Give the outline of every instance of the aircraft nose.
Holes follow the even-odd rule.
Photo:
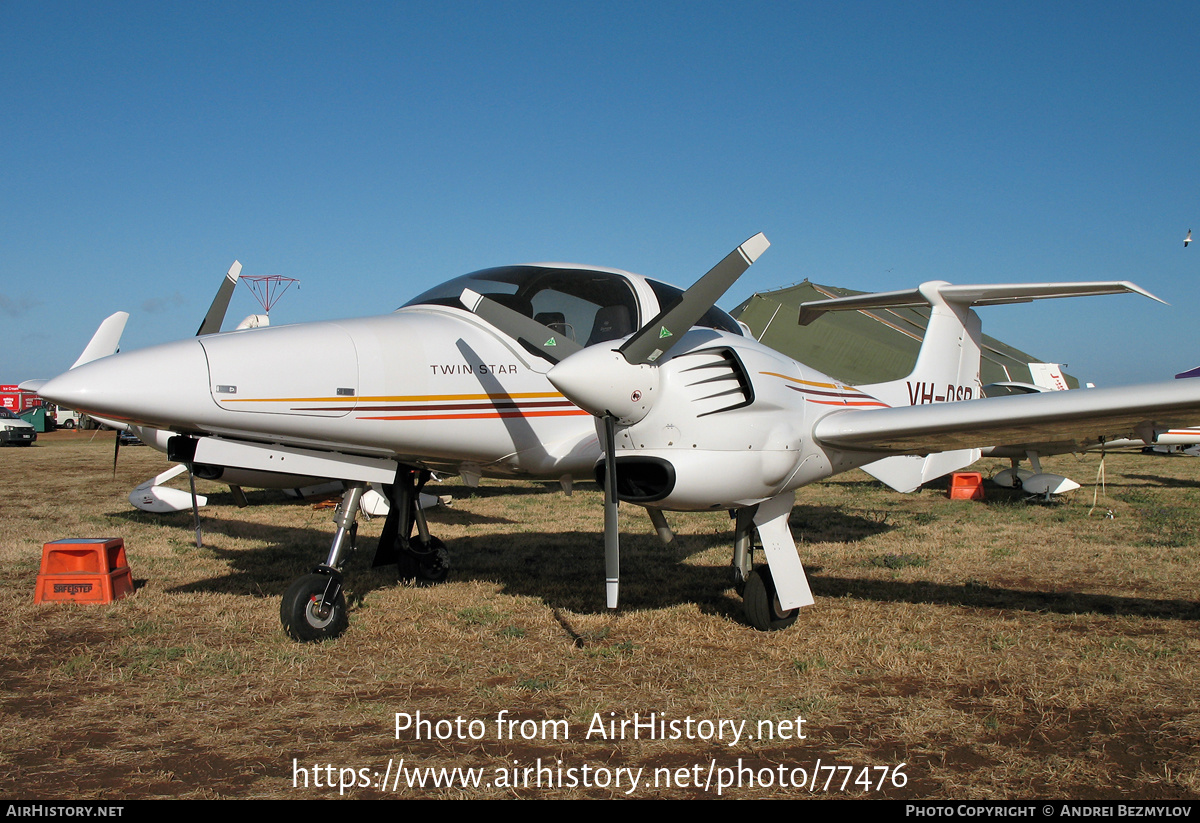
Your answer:
[[[209,386],[207,359],[200,343],[193,339],[105,357],[75,368],[47,382],[39,392],[40,396],[62,406],[104,417],[161,428],[192,425],[213,407]]]

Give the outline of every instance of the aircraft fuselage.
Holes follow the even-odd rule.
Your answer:
[[[545,376],[551,365],[464,308],[420,303],[383,316],[243,330],[194,338],[103,358],[72,370],[45,385],[42,392],[83,411],[135,425],[168,432],[374,458],[451,473],[554,479],[592,479],[602,452],[594,417],[558,392]],[[662,387],[648,416],[621,429],[617,442],[623,500],[666,509],[715,509],[750,505],[873,458],[868,455],[828,454],[808,436],[815,419],[838,409],[882,404],[740,334],[714,328],[692,329],[654,371]],[[642,295],[638,311],[644,317],[658,309]]]

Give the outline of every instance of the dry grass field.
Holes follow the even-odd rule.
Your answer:
[[[726,514],[672,515],[677,543],[661,547],[641,510],[623,505],[622,609],[604,611],[600,496],[589,484],[567,498],[554,486],[488,482],[472,491],[455,480],[433,487],[455,503],[431,514],[431,529],[451,546],[451,580],[431,589],[396,583],[394,570],[368,569],[382,521],[362,523],[359,550],[347,567],[352,626],[336,642],[295,644],[279,629],[279,598],[290,581],[324,558],[332,530],[331,513],[260,490],[239,510],[225,487],[203,483],[205,548],[194,548],[190,514],[159,516],[137,512],[125,500],[133,486],[168,466],[162,454],[126,447],[114,480],[111,434],[62,433],[28,448],[0,449],[0,566],[9,584],[0,596],[7,629],[0,649],[0,794],[42,799],[416,797],[792,797],[1168,799],[1200,797],[1200,698],[1197,694],[1200,606],[1200,458],[1109,455],[1106,494],[1089,517],[1099,456],[1047,460],[1047,466],[1088,485],[1063,502],[1039,505],[989,486],[984,503],[949,501],[941,488],[901,497],[859,472],[801,491],[791,520],[818,600],[790,630],[763,635],[746,626],[727,573],[732,528]],[[123,537],[137,587],[132,597],[108,606],[33,605],[42,544],[62,537]],[[595,719],[644,723],[617,740],[599,735]],[[441,767],[453,785],[433,786]],[[1004,464],[984,460],[985,475]]]

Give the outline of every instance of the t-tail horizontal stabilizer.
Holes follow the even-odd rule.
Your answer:
[[[800,306],[799,325],[808,325],[827,311],[922,307],[936,303],[930,296],[931,291],[937,294],[946,302],[967,306],[997,305],[1032,301],[1038,299],[1130,293],[1137,293],[1162,303],[1166,302],[1129,281],[1106,281],[1051,283],[965,285],[955,285],[942,281],[929,281],[913,289],[857,295],[806,302]]]

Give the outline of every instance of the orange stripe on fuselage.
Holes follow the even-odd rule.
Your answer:
[[[836,383],[829,383],[804,380],[773,372],[759,372],[764,375],[777,377],[788,381],[806,386],[852,392],[859,394],[865,394],[854,387]]]
[[[288,410],[296,412],[333,411],[344,410],[348,412],[393,411],[403,412],[406,404],[420,404],[409,407],[415,412],[443,412],[438,414],[400,414],[386,415],[356,414],[356,420],[409,420],[413,421],[495,419],[570,416],[590,416],[588,412],[576,407],[557,392],[526,392],[509,394],[464,394],[442,395],[248,398],[222,398],[221,403],[358,404],[397,404],[354,409],[341,405],[329,407],[303,405]],[[518,401],[542,401],[524,404]],[[546,408],[565,406],[570,408]]]
[[[804,395],[806,402],[824,405],[847,406],[860,406],[890,408],[887,404],[872,397],[854,387],[841,384],[804,380],[773,372],[759,372],[764,375],[776,377],[800,385],[787,387]],[[836,400],[816,400],[813,395],[840,398]],[[800,386],[811,388],[800,388]]]
[[[520,411],[461,414],[419,415],[363,416],[359,416],[355,419],[370,420],[451,420],[482,419],[497,419],[519,417],[527,418],[534,417],[567,416],[590,416],[590,413],[580,409],[557,411]]]
[[[432,395],[416,396],[357,396],[311,397],[247,398],[222,398],[220,402],[225,403],[260,402],[300,402],[311,403],[320,402],[343,403],[372,402],[417,402],[530,399],[551,398],[564,398],[560,392],[530,392],[526,393],[500,394],[496,395],[484,394]]]

